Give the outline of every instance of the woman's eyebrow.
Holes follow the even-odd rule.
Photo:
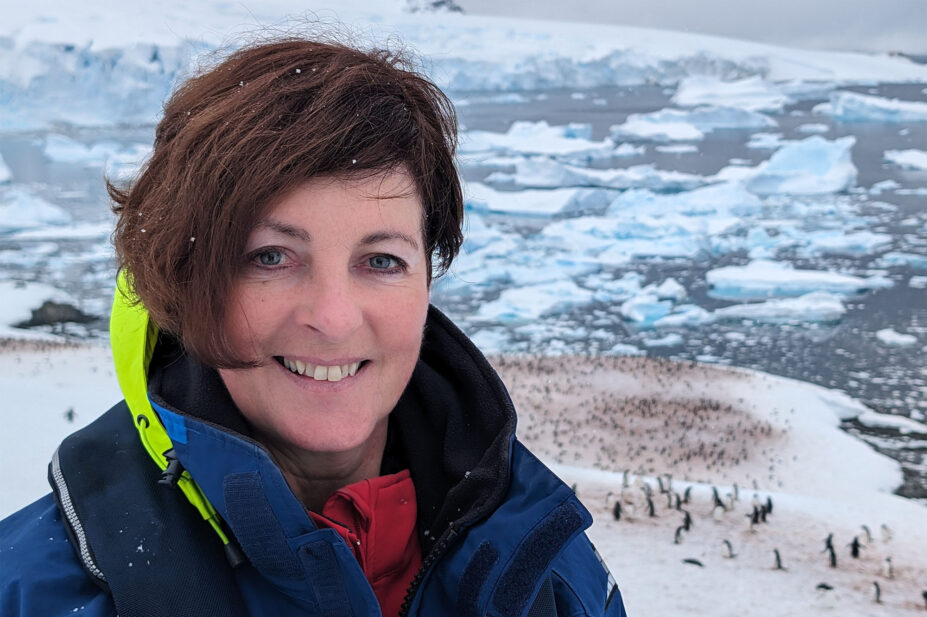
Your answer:
[[[257,227],[266,229],[306,242],[311,242],[311,236],[302,228],[271,220],[264,220],[258,223]]]
[[[417,251],[420,248],[418,242],[412,237],[400,232],[394,231],[384,231],[372,233],[366,236],[361,240],[361,245],[369,245],[384,241],[395,240],[399,240],[408,243],[411,247]]]

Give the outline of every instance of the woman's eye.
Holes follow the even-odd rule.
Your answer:
[[[395,258],[388,255],[377,255],[369,258],[369,265],[373,268],[379,270],[387,270],[396,268],[400,265],[399,261]]]
[[[281,264],[283,260],[283,256],[282,252],[276,249],[267,249],[255,254],[253,258],[258,265],[266,267],[273,267]]]

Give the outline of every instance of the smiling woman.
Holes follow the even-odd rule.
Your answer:
[[[625,615],[617,588],[584,532],[592,518],[570,490],[515,438],[515,410],[498,376],[467,337],[429,303],[430,280],[447,269],[460,247],[463,205],[454,159],[457,121],[443,93],[390,51],[363,51],[335,42],[286,40],[242,48],[216,67],[182,84],[165,106],[151,159],[136,180],[126,187],[109,186],[119,220],[114,237],[121,273],[111,321],[111,343],[125,400],[62,443],[49,468],[53,493],[0,523],[0,545],[5,546],[0,605],[3,615],[51,615],[80,610],[93,615],[423,615],[500,616]]]

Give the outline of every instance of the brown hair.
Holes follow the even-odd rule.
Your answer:
[[[135,292],[159,328],[177,337],[194,358],[216,367],[240,367],[248,364],[235,356],[222,326],[249,233],[274,200],[314,176],[366,176],[402,168],[413,181],[423,205],[423,228],[430,273],[444,274],[460,248],[463,199],[454,160],[457,124],[452,104],[435,85],[414,70],[402,55],[384,50],[363,51],[338,43],[288,39],[246,47],[234,52],[218,66],[181,84],[165,105],[164,116],[157,127],[153,154],[135,181],[123,190],[106,181],[118,219],[113,239],[120,268],[126,271]]]

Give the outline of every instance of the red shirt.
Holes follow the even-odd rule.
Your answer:
[[[352,549],[378,600],[384,617],[397,616],[410,583],[421,566],[422,558],[416,527],[417,511],[414,485],[408,469],[398,473],[367,479],[339,489],[328,498],[320,514],[309,511],[310,517],[317,526],[331,528],[338,532]]]

